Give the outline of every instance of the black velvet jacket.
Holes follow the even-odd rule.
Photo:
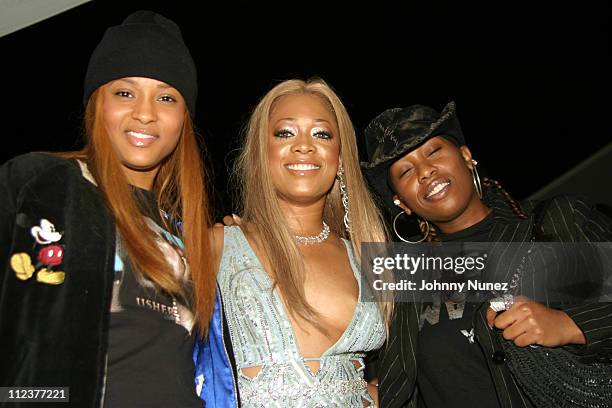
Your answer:
[[[416,407],[417,403],[416,393],[418,332],[419,311],[416,303],[397,303],[388,341],[382,348],[378,357],[379,400],[381,408],[394,407]],[[612,242],[612,221],[581,199],[573,197],[556,197],[547,206],[541,225],[545,233],[551,235],[548,241],[563,242],[587,241],[592,242]],[[595,303],[564,310],[584,332],[587,342],[587,346],[573,346],[569,348],[580,355],[595,359],[600,362],[612,362],[612,303]],[[505,408],[516,407],[532,407],[530,401],[523,395],[503,359],[495,356],[496,348],[486,321],[486,312],[489,302],[484,302],[474,317],[475,338],[484,353],[496,390],[500,406]],[[534,220],[533,216],[526,220],[518,220],[501,196],[491,193],[484,198],[488,205],[495,210],[495,219],[488,238],[488,242],[524,242],[530,238]],[[525,203],[523,207],[529,214],[533,208],[535,203]]]
[[[69,387],[70,406],[89,407],[101,407],[105,377],[107,344],[115,249],[115,227],[96,187],[84,178],[77,162],[62,159],[46,154],[32,153],[12,159],[0,168],[0,386],[35,386],[39,387],[62,386]],[[9,404],[14,408],[21,404]]]

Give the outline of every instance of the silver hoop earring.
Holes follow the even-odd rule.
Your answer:
[[[339,187],[340,191],[342,204],[344,208],[345,213],[343,219],[344,223],[347,233],[351,233],[352,231],[349,216],[349,199],[344,180],[344,169],[342,165],[340,165],[337,177],[339,183]]]
[[[479,163],[475,160],[471,160],[473,165],[471,169],[473,181],[474,185],[480,199],[484,198],[483,197],[483,191],[481,182],[476,166]]]
[[[426,232],[422,238],[420,240],[416,241],[410,241],[403,238],[398,232],[396,225],[396,223],[398,219],[401,215],[406,213],[404,211],[400,211],[395,217],[393,221],[393,228],[395,233],[398,238],[404,242],[412,244],[416,244],[425,241],[430,231],[430,226],[427,220],[424,220],[427,226],[427,228]]]

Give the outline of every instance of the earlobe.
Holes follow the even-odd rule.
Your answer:
[[[412,212],[410,208],[405,205],[397,195],[394,195],[393,197],[393,201],[394,205],[395,205],[403,210],[407,215],[411,215]]]
[[[473,167],[472,155],[471,152],[467,146],[464,145],[460,147],[461,154],[467,165],[471,170]]]

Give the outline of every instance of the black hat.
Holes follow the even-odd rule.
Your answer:
[[[166,83],[177,89],[184,98],[191,117],[195,116],[195,111],[197,92],[197,73],[195,64],[185,44],[179,27],[172,21],[154,12],[141,10],[133,13],[126,18],[121,25],[108,28],[103,37],[91,56],[84,82],[84,103],[86,104],[92,93],[99,87],[107,82],[121,78],[133,76],[152,78]]]
[[[443,137],[459,146],[464,145],[465,141],[456,114],[454,102],[449,102],[440,113],[429,107],[421,105],[415,105],[404,108],[395,108],[386,110],[371,121],[365,130],[367,161],[360,164],[370,184],[386,205],[391,206],[394,193],[390,186],[388,179],[388,169],[393,163],[431,138],[437,136]]]

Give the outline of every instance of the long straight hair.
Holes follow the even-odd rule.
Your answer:
[[[329,85],[320,79],[312,79],[306,82],[301,80],[288,80],[277,85],[262,98],[252,113],[247,129],[244,147],[237,161],[234,175],[239,191],[239,209],[246,227],[258,236],[265,256],[269,263],[274,284],[278,287],[289,312],[300,317],[321,330],[319,316],[306,300],[304,292],[304,265],[300,251],[289,228],[281,221],[283,217],[268,166],[268,141],[269,115],[281,96],[296,94],[309,94],[320,98],[335,116],[338,125],[341,147],[341,160],[344,168],[346,189],[349,197],[351,232],[346,233],[343,222],[344,211],[337,179],[327,196],[323,218],[333,232],[339,236],[350,240],[356,257],[360,259],[362,242],[384,242],[387,235],[381,215],[373,201],[360,170],[354,128],[345,107]],[[391,299],[381,299],[380,304],[387,325],[390,321],[393,305]]]
[[[169,219],[181,223],[180,234],[185,246],[184,252],[188,262],[193,284],[193,299],[184,291],[155,241],[155,233],[148,227],[124,173],[122,164],[114,151],[103,122],[102,109],[104,98],[101,87],[91,95],[84,114],[86,145],[81,151],[61,153],[62,157],[82,160],[86,162],[113,217],[131,265],[143,277],[153,282],[157,288],[169,294],[183,297],[193,305],[195,322],[200,335],[204,336],[207,332],[215,301],[216,283],[207,229],[212,225],[205,182],[206,175],[200,149],[189,113],[185,112],[183,129],[177,147],[162,163],[154,181],[153,190],[156,194],[159,209],[167,213]],[[166,229],[176,230],[162,215]]]

